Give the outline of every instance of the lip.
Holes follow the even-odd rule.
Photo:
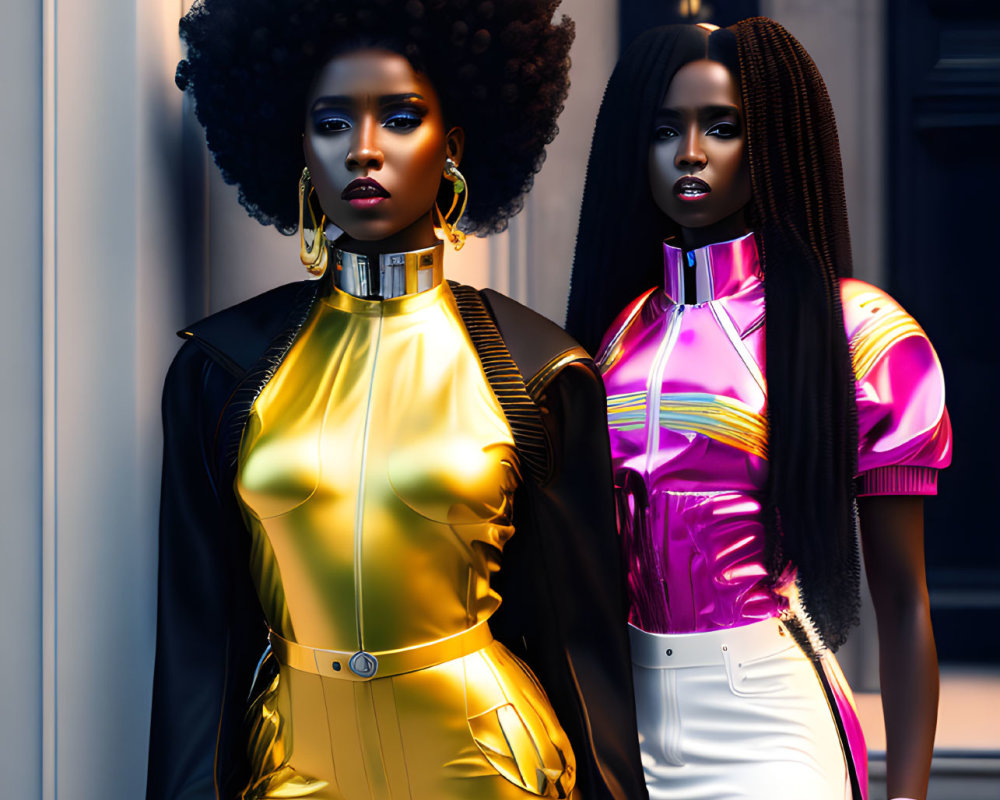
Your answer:
[[[379,196],[378,197],[358,198],[353,198],[347,201],[353,208],[360,209],[366,209],[375,207],[384,202],[387,198]]]
[[[369,177],[355,178],[346,186],[341,195],[342,199],[349,202],[352,206],[360,208],[367,208],[378,204],[392,195],[379,183],[374,179]]]
[[[695,201],[705,198],[711,191],[710,186],[704,181],[698,178],[691,176],[683,176],[675,182],[673,189],[673,193],[680,199],[684,201]]]

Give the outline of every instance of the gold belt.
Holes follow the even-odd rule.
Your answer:
[[[356,681],[363,681],[392,676],[427,668],[476,652],[492,642],[493,638],[486,619],[472,627],[453,635],[428,643],[400,649],[373,652],[328,650],[309,647],[287,640],[272,630],[268,634],[272,651],[280,662],[294,669],[323,676]]]

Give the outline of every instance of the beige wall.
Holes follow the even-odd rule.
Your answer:
[[[883,147],[885,119],[884,106],[885,65],[884,60],[884,0],[761,0],[761,13],[779,21],[796,36],[812,57],[824,78],[835,110],[841,146],[852,236],[855,276],[881,286],[887,277],[883,254],[884,240],[884,170]]]
[[[0,601],[4,610],[4,636],[7,644],[0,662],[0,684],[3,694],[0,722],[0,794],[12,797],[37,798],[41,776],[41,540],[42,346],[40,335],[42,320],[41,237],[41,10],[34,0],[13,0],[5,5],[0,33],[0,102],[3,123],[0,135],[0,239],[4,242],[0,299],[0,368],[2,387],[0,391],[0,506],[3,510],[0,529]]]
[[[7,647],[0,668],[4,697],[0,719],[0,795],[20,798],[135,798],[143,795],[152,660],[159,444],[158,401],[163,373],[176,346],[166,332],[181,324],[175,180],[181,99],[171,85],[180,3],[141,3],[136,0],[18,0],[5,4],[0,46],[4,119],[0,165],[4,259],[1,323],[4,336],[0,413],[6,425],[0,453],[3,548],[0,578]]]

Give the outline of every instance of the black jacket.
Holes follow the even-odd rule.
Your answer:
[[[267,627],[248,573],[249,539],[234,496],[235,455],[249,408],[282,359],[309,312],[320,282],[305,281],[276,289],[209,317],[181,334],[188,337],[168,371],[163,398],[164,456],[160,521],[159,602],[147,800],[231,800],[239,795],[248,778],[243,721],[255,669],[267,643]],[[615,527],[603,385],[590,358],[553,323],[503,296],[487,291],[481,294],[541,413],[550,468],[541,480],[526,479],[514,498],[515,534],[507,544],[495,585],[504,601],[489,623],[495,637],[528,663],[547,693],[577,755],[577,797],[586,800],[634,800],[647,797],[639,757],[626,629],[624,581]]]

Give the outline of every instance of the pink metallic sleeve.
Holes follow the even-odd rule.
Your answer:
[[[859,440],[858,495],[935,494],[938,470],[949,465],[951,458],[951,427],[946,407],[943,373],[937,356],[925,333],[911,316],[883,291],[861,281],[845,280],[842,284],[844,313],[857,382],[857,403]]]

